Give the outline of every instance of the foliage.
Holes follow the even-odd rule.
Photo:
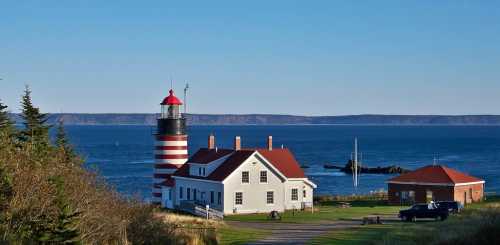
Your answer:
[[[22,99],[21,103],[22,107],[22,111],[21,116],[23,120],[24,129],[21,132],[20,136],[20,140],[26,142],[30,142],[33,144],[39,144],[45,147],[49,145],[49,139],[48,135],[50,126],[46,124],[47,119],[47,114],[41,113],[39,108],[35,107],[32,102],[31,93],[30,87],[26,86]]]
[[[52,244],[57,243],[74,244],[78,243],[87,244],[186,244],[191,235],[187,233],[178,233],[175,226],[157,217],[153,208],[136,199],[123,197],[111,187],[97,174],[86,169],[80,164],[81,160],[72,150],[67,140],[62,124],[59,125],[56,145],[51,145],[48,136],[49,127],[46,123],[47,118],[31,103],[31,91],[27,88],[23,97],[23,112],[24,126],[18,140],[13,140],[8,134],[0,134],[0,244]],[[211,239],[207,234],[201,234],[200,244]]]
[[[73,148],[69,142],[65,131],[64,126],[63,120],[59,120],[57,127],[55,142],[55,146],[59,148],[59,149],[65,157],[67,161],[70,161],[71,159],[75,159],[77,156],[74,151]]]

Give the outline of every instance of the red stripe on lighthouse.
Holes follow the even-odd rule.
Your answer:
[[[177,169],[181,167],[183,165],[181,164],[156,164],[153,166],[157,169]]]
[[[186,150],[188,149],[187,146],[156,146],[156,150]]]
[[[155,159],[187,159],[188,157],[188,155],[186,154],[176,154],[174,155],[155,155]]]
[[[169,178],[172,174],[154,174],[154,178],[165,179]]]

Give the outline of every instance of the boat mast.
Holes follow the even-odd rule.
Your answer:
[[[354,168],[354,187],[356,188],[358,185],[358,145],[357,138],[355,138],[355,145],[354,160],[354,164],[353,162]]]

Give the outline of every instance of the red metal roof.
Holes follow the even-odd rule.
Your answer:
[[[171,88],[169,91],[169,96],[168,96],[162,101],[161,105],[182,105],[182,101],[179,99],[174,95],[174,92]]]
[[[161,183],[161,185],[169,187],[173,187],[175,184],[175,180],[172,178],[170,178]]]
[[[256,151],[257,151],[279,171],[288,178],[305,178],[305,174],[291,152],[287,149],[274,149],[270,151],[267,149],[244,149],[237,151],[230,149],[219,149],[217,151],[204,148],[196,152],[191,159],[173,174],[176,176],[210,180],[217,181],[222,181],[228,176]],[[224,162],[207,177],[191,176],[189,174],[189,163],[208,163],[228,155],[231,154]]]
[[[438,165],[430,165],[418,169],[414,171],[392,178],[387,182],[398,182],[421,183],[452,184],[469,183],[474,182],[478,182],[482,181],[481,179],[471,176],[465,174],[450,168],[444,166]]]
[[[265,149],[258,149],[259,153],[270,162],[284,175],[288,178],[305,178],[304,172],[297,161],[293,155],[289,150],[285,148],[286,149],[275,149],[271,150]]]
[[[208,163],[225,156],[234,152],[234,150],[226,149],[220,149],[214,150],[216,149],[201,148],[187,161],[189,162],[205,164]]]

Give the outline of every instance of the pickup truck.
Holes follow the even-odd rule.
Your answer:
[[[399,217],[403,221],[414,221],[418,218],[432,218],[437,219],[444,220],[448,217],[449,213],[448,209],[444,208],[440,208],[435,205],[436,204],[430,203],[432,204],[417,204],[408,209],[402,210],[399,213]]]
[[[441,208],[448,209],[449,213],[460,213],[464,207],[461,203],[454,201],[440,201],[436,202],[437,207]]]

